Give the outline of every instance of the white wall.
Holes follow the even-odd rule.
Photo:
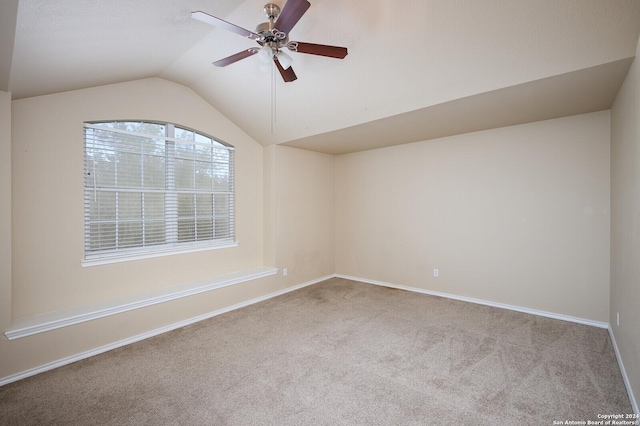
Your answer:
[[[341,156],[336,161],[336,273],[495,302],[603,322],[609,319],[609,114],[602,112],[480,132]],[[440,277],[433,278],[433,268],[439,268]]]
[[[640,395],[640,197],[640,66],[637,56],[619,93],[611,110],[611,296],[610,323],[634,396]],[[617,325],[617,313],[620,313],[620,326]],[[636,54],[640,55],[640,45]]]
[[[267,195],[265,211],[270,235],[271,246],[266,248],[265,253],[271,253],[275,265],[282,269],[286,268],[289,274],[281,279],[288,285],[294,285],[332,275],[334,270],[334,156],[283,146],[270,146],[265,149],[265,182],[269,182],[269,189],[264,191]]]
[[[9,327],[11,323],[11,222],[11,94],[0,91],[0,325],[1,329],[5,329]]]

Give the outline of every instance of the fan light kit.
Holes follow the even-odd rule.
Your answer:
[[[192,12],[192,18],[196,19],[214,26],[228,30],[256,41],[262,47],[258,48],[253,47],[214,62],[213,66],[224,67],[253,55],[257,55],[262,67],[267,67],[273,61],[285,82],[290,82],[298,79],[291,66],[293,59],[283,50],[286,49],[295,52],[342,59],[348,54],[347,48],[341,47],[293,41],[289,41],[289,32],[309,8],[311,4],[306,0],[288,0],[282,10],[277,4],[269,3],[264,6],[264,11],[269,21],[259,24],[254,32],[245,29],[201,11]]]

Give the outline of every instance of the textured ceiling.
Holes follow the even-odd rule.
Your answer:
[[[334,154],[342,154],[478,131],[605,110],[609,109],[631,66],[632,57],[606,64],[479,94],[338,130],[283,143],[284,145]]]
[[[609,108],[633,57],[640,30],[640,0],[407,0],[399,3],[379,0],[310,0],[311,7],[289,34],[292,40],[346,46],[350,54],[343,60],[292,53],[297,81],[288,84],[258,69],[257,57],[249,58],[224,68],[213,67],[210,62],[257,45],[253,41],[191,19],[190,11],[201,10],[251,30],[266,19],[262,11],[265,0],[112,0],[103,2],[80,0],[20,0],[15,12],[15,0],[0,1],[0,60],[0,90],[11,91],[14,99],[149,77],[162,77],[190,87],[263,145],[282,143],[323,152],[343,153],[500,126]]]

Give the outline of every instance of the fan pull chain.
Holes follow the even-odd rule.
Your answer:
[[[273,102],[274,96],[274,64],[272,64],[271,67],[271,82],[270,86],[271,91],[270,95],[271,99],[270,98],[271,119],[271,134],[273,134],[274,122],[274,100]]]
[[[275,63],[272,63],[271,72],[271,135],[274,131],[274,124],[276,121],[276,113],[277,109],[276,100],[276,82]]]

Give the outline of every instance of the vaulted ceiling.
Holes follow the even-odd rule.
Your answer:
[[[344,60],[291,53],[298,80],[285,84],[277,74],[261,71],[255,56],[220,69],[211,62],[256,45],[252,40],[192,19],[189,12],[201,10],[252,31],[266,19],[263,10],[266,0],[120,0],[98,1],[76,0],[3,0],[0,4],[0,90],[12,92],[13,100],[41,95],[149,77],[161,77],[190,87],[263,145],[282,144],[331,153],[346,153],[490,128],[609,109],[634,57],[640,31],[640,0],[407,0],[400,2],[376,0],[310,0],[311,6],[290,33],[291,40],[346,46],[350,52]],[[284,0],[273,1],[283,7]]]

